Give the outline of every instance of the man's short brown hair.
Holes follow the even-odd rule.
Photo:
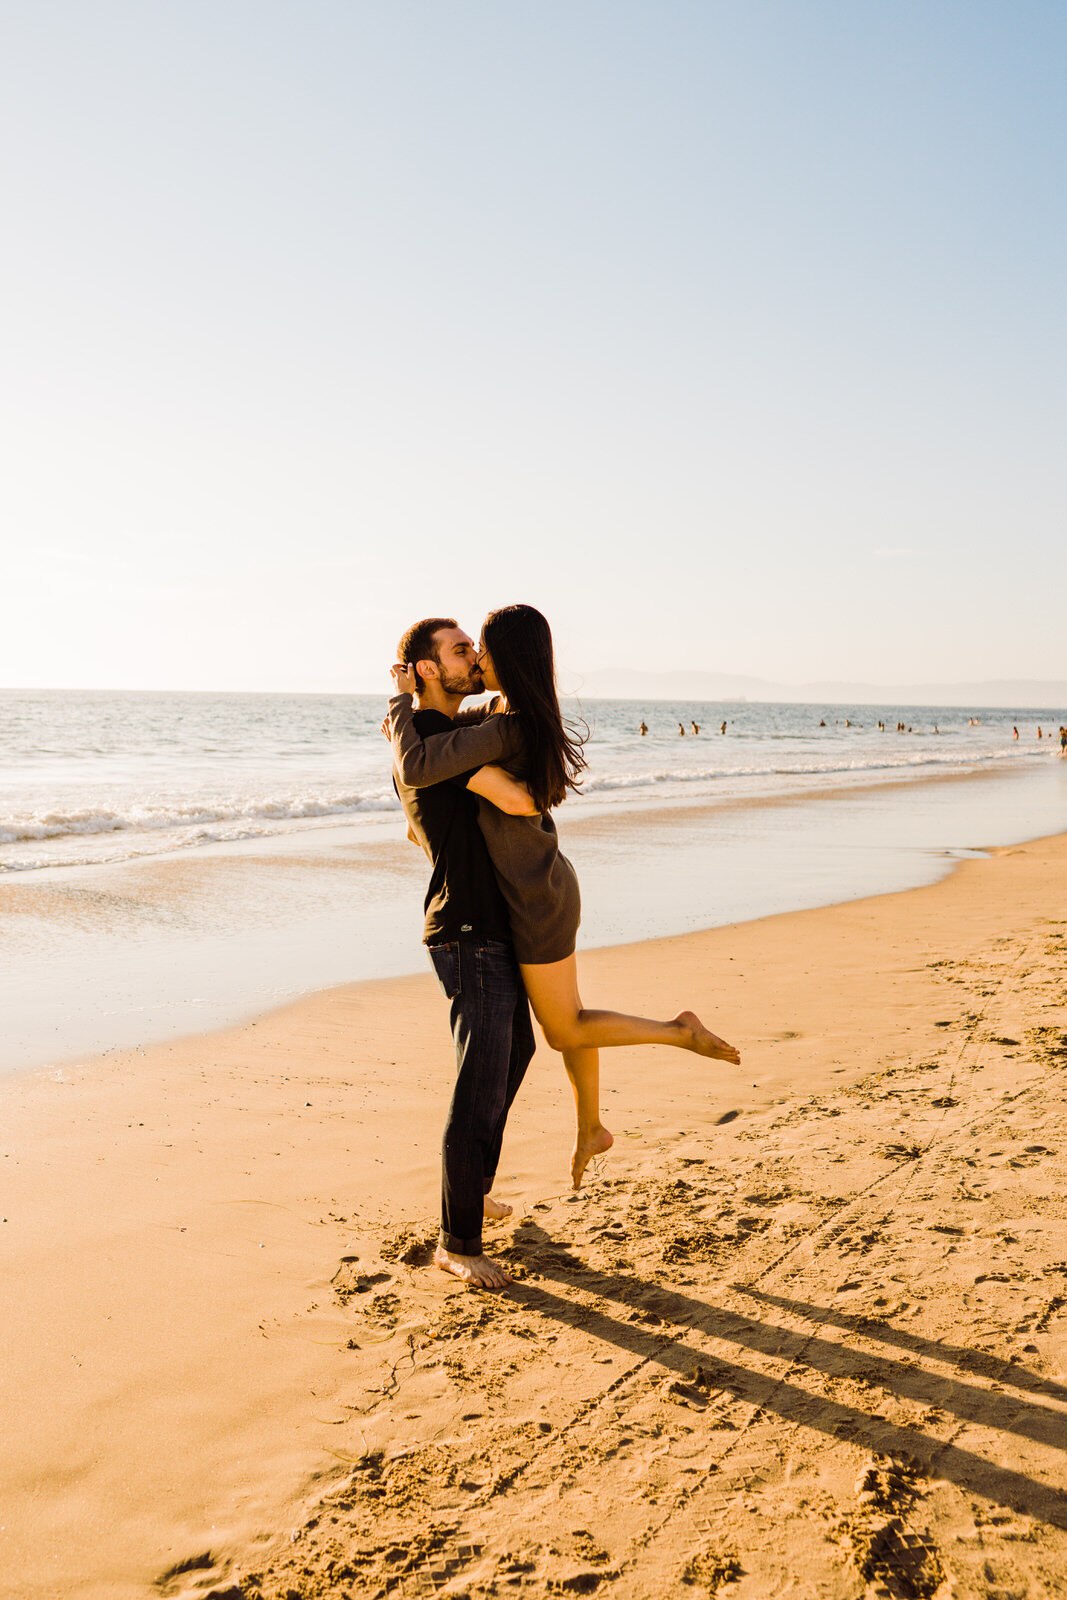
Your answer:
[[[421,660],[428,659],[440,664],[436,634],[445,629],[456,629],[459,625],[454,618],[436,617],[417,622],[404,633],[397,647],[397,661],[415,668],[415,674],[418,685],[423,687],[423,680],[414,664]]]

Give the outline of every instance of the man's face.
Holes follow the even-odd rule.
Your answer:
[[[438,680],[446,693],[454,695],[468,695],[482,693],[483,683],[478,663],[477,650],[472,639],[460,629],[441,629],[435,636],[437,651],[439,674]]]

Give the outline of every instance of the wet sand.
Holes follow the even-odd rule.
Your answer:
[[[497,1188],[516,1216],[490,1233],[517,1280],[501,1295],[470,1293],[427,1264],[436,1211],[437,1145],[451,1069],[444,1000],[428,975],[357,984],[312,996],[245,1026],[62,1068],[11,1074],[0,1084],[4,1337],[0,1596],[306,1596],[592,1592],[616,1595],[1051,1595],[1067,1585],[1067,1203],[1067,835],[994,852],[930,887],[584,955],[585,1000],[667,1014],[689,1003],[744,1052],[741,1072],[663,1049],[604,1053],[605,1115],[618,1140],[576,1201],[566,1193],[569,1105],[558,1059],[541,1049],[513,1114]]]

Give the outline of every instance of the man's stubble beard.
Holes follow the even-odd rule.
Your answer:
[[[438,680],[444,692],[450,695],[464,696],[483,693],[484,687],[481,673],[478,668],[474,668],[463,677],[449,677],[442,674]]]

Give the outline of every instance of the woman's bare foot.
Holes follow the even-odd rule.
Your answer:
[[[740,1064],[741,1058],[739,1052],[731,1045],[708,1030],[695,1014],[685,1010],[672,1020],[680,1027],[685,1036],[684,1047],[709,1058],[726,1061],[736,1065]]]
[[[590,1160],[597,1155],[605,1153],[614,1143],[613,1136],[602,1124],[588,1130],[579,1130],[571,1164],[572,1185],[575,1190],[580,1188],[585,1170]]]
[[[483,1203],[483,1217],[488,1220],[499,1221],[512,1215],[513,1209],[511,1205],[496,1199],[489,1195],[485,1195]]]
[[[488,1288],[501,1288],[513,1281],[508,1273],[498,1264],[492,1261],[483,1254],[476,1257],[448,1251],[439,1243],[435,1252],[435,1264],[440,1270],[451,1273],[463,1282],[473,1286]]]

